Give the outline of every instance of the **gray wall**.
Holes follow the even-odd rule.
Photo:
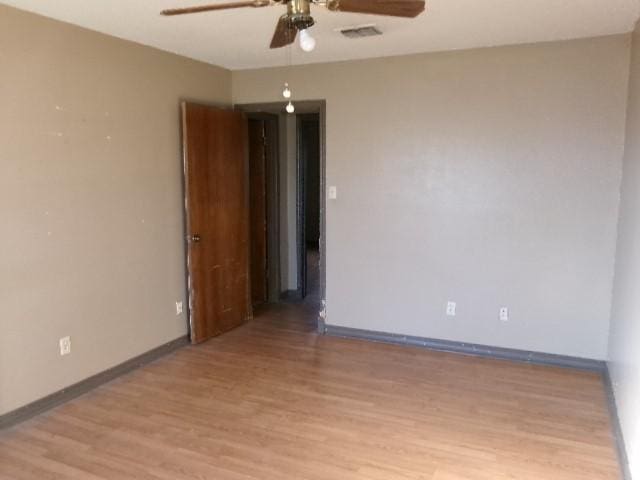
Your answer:
[[[287,80],[299,99],[327,99],[327,185],[338,186],[338,199],[327,204],[327,320],[329,324],[601,359],[606,358],[624,131],[630,36],[615,36],[595,39],[295,67],[233,72],[234,103],[278,101],[282,83]],[[445,317],[446,300],[458,301],[458,317]],[[501,323],[497,314],[501,305],[511,308],[511,322]]]
[[[228,71],[5,7],[0,5],[0,188],[0,217],[2,221],[0,249],[0,415],[188,333],[185,316],[176,316],[175,301],[185,299],[179,100],[183,98],[229,104],[231,99],[231,75]],[[72,339],[72,354],[61,358],[58,353],[58,339],[68,334]]]
[[[624,160],[616,267],[611,320],[611,331],[609,347],[610,368],[623,434],[628,451],[630,466],[634,479],[640,479],[640,26],[634,34],[633,41],[629,95],[626,146]]]

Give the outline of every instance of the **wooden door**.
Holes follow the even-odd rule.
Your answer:
[[[250,250],[251,254],[250,263],[251,288],[253,305],[264,303],[267,299],[268,292],[267,281],[267,175],[266,161],[267,158],[265,124],[263,120],[249,119],[249,158],[250,180]]]
[[[249,229],[247,131],[247,120],[242,113],[190,103],[183,103],[183,134],[185,173],[185,189],[187,216],[187,244],[191,341],[198,343],[237,327],[249,319],[251,313],[249,275]]]

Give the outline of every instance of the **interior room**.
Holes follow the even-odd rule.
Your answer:
[[[3,220],[0,257],[0,479],[447,480],[640,480],[640,129],[640,0],[485,0],[151,0],[137,3],[123,0],[0,0],[0,213]]]

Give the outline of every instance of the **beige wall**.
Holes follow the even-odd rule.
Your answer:
[[[631,71],[628,107],[626,147],[625,151],[615,277],[609,354],[610,358],[610,368],[624,439],[626,443],[630,469],[634,479],[640,479],[640,268],[640,24],[634,35],[631,62]]]
[[[240,103],[278,101],[283,81],[291,82],[296,99],[327,99],[327,181],[338,186],[339,199],[328,204],[327,316],[331,324],[596,358],[606,358],[617,208],[623,144],[629,49],[628,36],[607,38],[233,73],[233,101]],[[231,99],[232,74],[224,70],[0,6],[0,213],[4,223],[0,246],[0,415],[187,333],[185,317],[175,315],[174,301],[184,299],[181,177],[178,104],[181,97],[228,105]],[[629,344],[612,339],[613,360],[626,369]],[[69,357],[58,356],[58,338],[70,334],[74,350]],[[511,322],[504,324],[497,320],[499,306],[511,307]],[[444,316],[446,300],[458,301],[458,317]],[[631,139],[625,168],[631,172],[634,144]],[[614,336],[627,337],[629,327],[614,326]],[[638,393],[636,381],[624,390]],[[635,125],[630,109],[630,132]]]
[[[327,204],[327,318],[328,324],[601,359],[606,358],[628,75],[629,36],[616,36],[596,39],[296,67],[233,72],[234,103],[281,101],[282,84],[288,80],[296,99],[327,99],[327,185],[338,186],[338,199]],[[458,317],[445,317],[446,301],[458,301]],[[499,322],[499,307],[511,308],[511,322]]]
[[[179,99],[184,98],[227,104],[231,101],[231,76],[228,71],[4,7],[0,6],[0,212],[2,223],[0,251],[0,415],[187,333],[185,316],[176,316],[174,302],[185,298],[182,230],[183,226],[179,134]],[[72,337],[72,355],[59,357],[57,340],[66,334]]]

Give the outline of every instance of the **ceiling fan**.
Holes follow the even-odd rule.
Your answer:
[[[312,50],[316,43],[305,31],[315,23],[311,13],[311,5],[325,6],[329,11],[369,14],[387,16],[415,18],[425,10],[425,0],[250,0],[235,2],[165,10],[160,14],[168,16],[196,13],[219,10],[245,8],[259,8],[277,5],[286,5],[287,11],[278,21],[275,32],[271,41],[270,48],[281,48],[294,42],[299,31],[301,46],[306,52]]]

